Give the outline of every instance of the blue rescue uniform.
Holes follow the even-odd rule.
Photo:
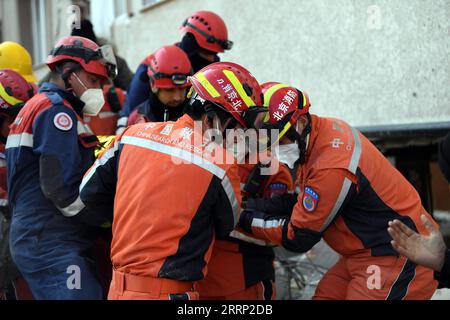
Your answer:
[[[27,102],[12,125],[6,148],[9,198],[12,210],[12,219],[10,235],[10,245],[13,258],[29,285],[36,299],[102,299],[102,288],[98,280],[95,262],[91,255],[91,248],[98,229],[92,225],[101,225],[92,212],[88,212],[79,198],[79,186],[84,174],[94,161],[94,148],[98,143],[97,139],[83,122],[81,113],[84,103],[72,94],[51,83],[44,83],[38,95]]]

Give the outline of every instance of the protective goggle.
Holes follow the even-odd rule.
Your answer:
[[[220,45],[224,50],[231,50],[233,46],[233,42],[229,40],[221,40],[211,35],[200,29],[192,24],[189,23],[188,20],[185,20],[182,26],[185,27],[187,26],[193,29],[199,33],[206,38],[206,41],[210,43],[216,43]]]
[[[89,49],[78,45],[68,45],[55,48],[51,50],[50,55],[56,56],[59,55],[66,55],[81,58],[87,63],[98,60],[102,64],[106,67],[108,76],[113,80],[117,75],[117,63],[112,46],[110,45],[105,45],[100,47],[96,50]]]
[[[212,104],[213,105],[231,114],[235,118],[237,117],[233,114],[238,114],[240,118],[242,118],[243,122],[246,123],[248,128],[254,128],[258,129],[262,127],[268,111],[266,107],[252,107],[244,111],[228,110],[221,105],[217,103],[211,101],[207,101],[200,96],[193,87],[192,87],[187,96],[189,100],[189,104],[193,106],[195,105],[201,107],[208,112]]]
[[[192,74],[180,74],[182,73],[176,74],[168,74],[157,72],[159,73],[154,73],[154,74],[150,76],[152,77],[156,80],[157,79],[166,78],[171,79],[172,83],[175,85],[184,85],[188,83],[188,77]],[[153,69],[149,66],[152,71]]]

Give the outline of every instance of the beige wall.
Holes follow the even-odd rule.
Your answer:
[[[124,15],[112,21],[101,20],[104,25],[98,27],[104,30],[112,24],[111,35],[120,53],[134,69],[144,57],[161,46],[179,41],[182,35],[178,28],[182,21],[191,13],[200,9],[212,10],[221,15],[228,25],[230,37],[235,43],[233,50],[222,55],[222,59],[238,62],[251,70],[260,82],[272,80],[292,83],[310,94],[314,112],[320,115],[339,117],[359,126],[370,125],[450,121],[450,18],[450,0],[425,1],[421,0],[334,0],[281,0],[168,0],[150,9],[140,11],[142,0],[128,0],[130,9],[134,14],[131,19]],[[69,0],[46,0],[48,14],[49,46],[61,37],[69,34],[67,24]],[[4,22],[4,39],[20,41],[19,24],[20,18],[17,13],[17,0],[3,0]]]
[[[182,39],[178,27],[189,14],[198,9],[209,9],[221,15],[228,25],[230,37],[235,43],[233,50],[223,55],[222,59],[238,62],[249,68],[260,81],[276,80],[291,83],[310,93],[314,112],[321,115],[340,117],[355,125],[367,125],[446,121],[450,121],[450,18],[450,0],[425,1],[421,0],[335,0],[285,0],[281,1],[265,0],[171,0],[143,12],[138,11],[141,1],[132,0],[133,18],[120,17],[114,22],[112,33],[120,53],[134,69],[144,57],[162,45],[176,42]]]
[[[33,46],[32,41],[38,41],[34,33],[30,16],[24,16],[24,14],[19,11],[19,2],[15,0],[2,0],[2,8],[3,40],[15,41],[20,43],[30,50],[31,53]],[[51,48],[58,39],[71,33],[70,32],[67,26],[67,20],[71,14],[66,11],[73,1],[69,0],[45,0],[45,11],[47,16],[45,21],[47,29],[47,33],[42,38],[46,43],[48,48],[45,49]],[[37,59],[34,59],[33,63],[37,66],[41,65],[44,62]],[[22,0],[24,6],[32,0]]]
[[[1,7],[0,9],[1,13],[2,25],[2,36],[4,41],[16,41],[20,40],[19,23],[19,19],[11,17],[11,13],[17,13],[17,2],[10,0],[2,0],[0,3]]]

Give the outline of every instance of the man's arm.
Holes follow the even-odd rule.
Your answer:
[[[39,157],[39,166],[40,184],[43,194],[66,216],[71,216],[72,212],[79,209],[77,202],[78,194],[78,187],[84,173],[81,168],[81,156],[79,148],[77,125],[77,118],[73,110],[63,105],[55,105],[41,113],[36,119],[33,125],[34,151]]]
[[[340,169],[327,169],[313,172],[305,183],[305,187],[299,194],[291,215],[280,215],[268,214],[264,212],[251,210],[247,210],[242,213],[240,221],[240,225],[246,232],[250,232],[257,237],[285,247],[286,249],[297,252],[305,252],[311,249],[321,238],[323,233],[342,211],[346,204],[356,192],[356,177],[346,170]]]
[[[93,156],[90,160],[83,159],[80,153],[79,140],[77,128],[77,118],[73,110],[63,105],[55,105],[50,108],[42,112],[36,119],[33,125],[34,141],[34,152],[39,155],[39,172],[41,189],[45,197],[52,201],[55,206],[64,216],[90,224],[95,225],[100,225],[104,223],[105,219],[97,215],[93,215],[86,207],[79,195],[79,188],[84,172],[85,164],[81,161],[93,161]]]
[[[246,203],[246,209],[257,211],[264,212],[268,215],[277,216],[290,216],[297,201],[298,194],[283,193],[285,194],[277,194],[270,198],[249,198]]]
[[[268,178],[268,180],[262,193],[264,198],[249,198],[245,206],[242,207],[250,208],[256,211],[261,211],[274,216],[290,215],[296,202],[296,196],[292,194],[294,186],[291,174],[286,166],[280,163],[280,166],[278,172]],[[239,226],[229,235],[233,238],[262,246],[274,246],[274,244],[270,242],[255,238],[256,237],[244,232]]]
[[[89,211],[92,214],[102,219],[104,226],[111,223],[113,218],[114,201],[116,189],[119,156],[122,146],[120,143],[121,136],[118,136],[102,154],[98,158],[92,166],[87,172],[84,177],[79,188],[80,192],[80,199]]]
[[[120,113],[120,116],[117,122],[116,130],[116,134],[122,133],[127,126],[128,122],[128,118],[135,108],[140,104],[149,98],[150,94],[149,81],[147,74],[147,66],[145,63],[141,63],[136,71],[136,72],[131,81],[123,107]]]
[[[142,63],[138,67],[129,87],[121,115],[128,117],[133,110],[140,104],[149,98],[150,94],[149,81],[147,74],[147,65]]]
[[[227,238],[237,224],[239,220],[241,209],[241,201],[242,201],[240,189],[240,184],[237,172],[237,166],[232,166],[225,175],[222,180],[215,176],[213,178],[213,184],[215,185],[217,198],[214,208],[214,215],[216,234],[218,238]]]

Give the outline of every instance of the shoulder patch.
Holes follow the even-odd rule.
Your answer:
[[[66,113],[65,112],[61,112],[57,114],[56,114],[53,121],[56,128],[63,131],[69,131],[73,126],[73,121],[71,117]]]
[[[305,187],[302,202],[303,206],[307,211],[312,212],[316,209],[319,199],[319,195],[310,187]]]

